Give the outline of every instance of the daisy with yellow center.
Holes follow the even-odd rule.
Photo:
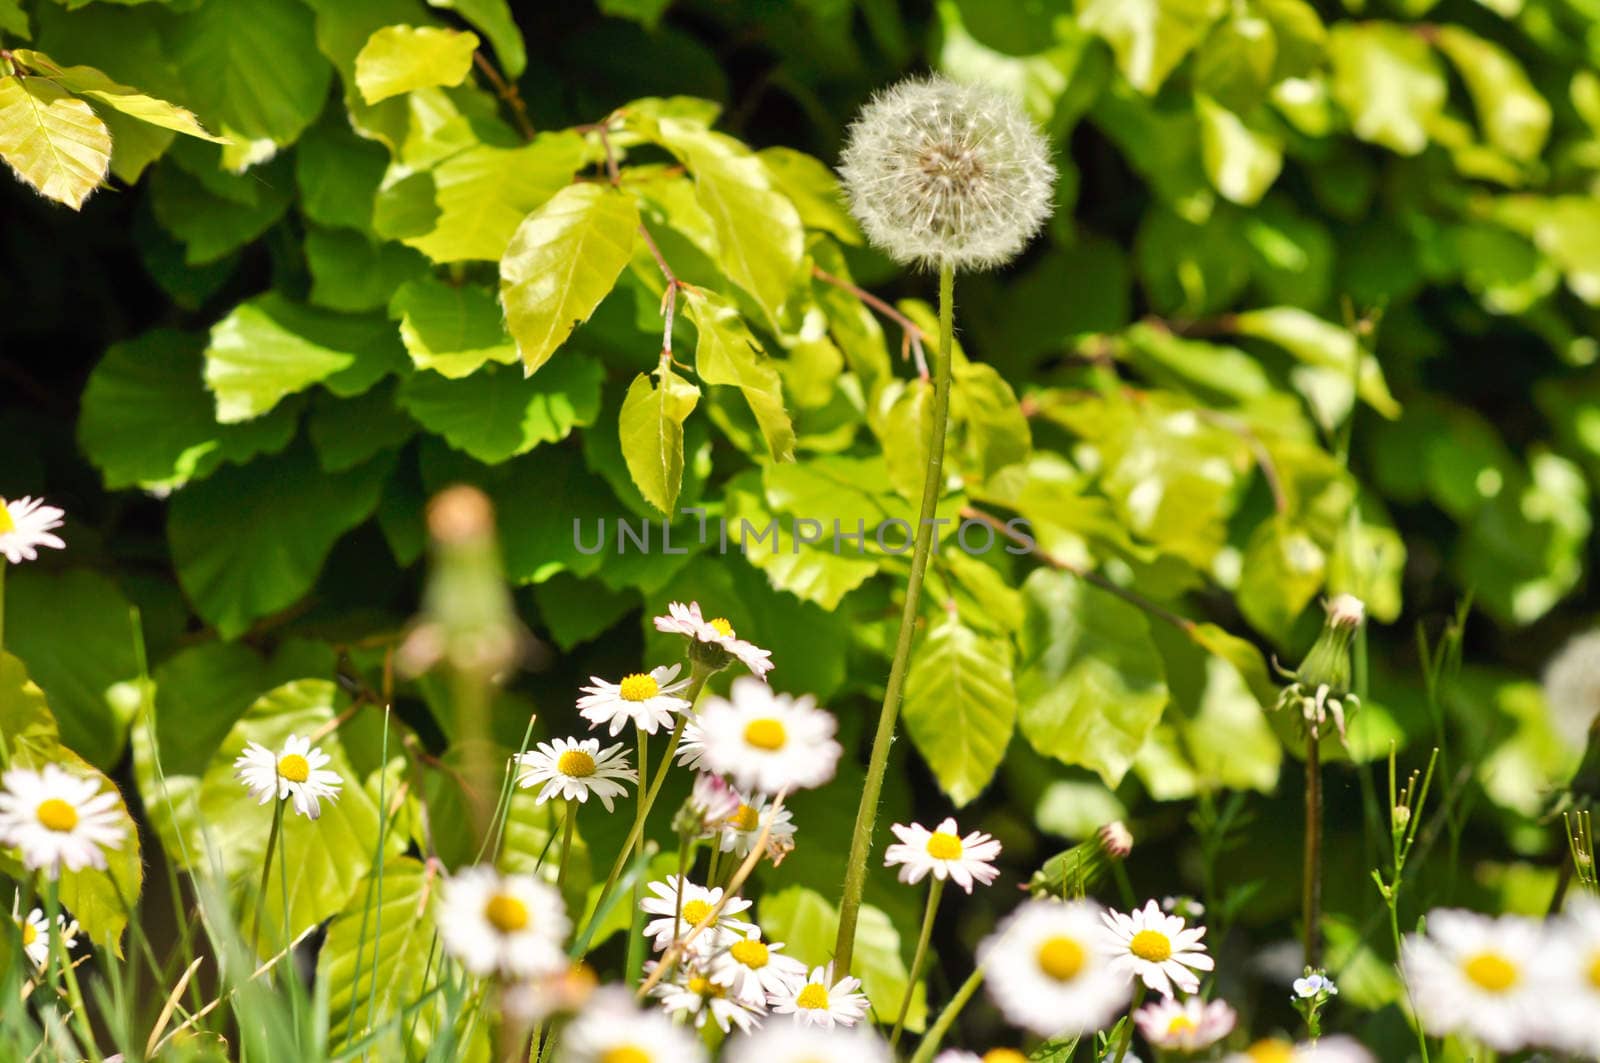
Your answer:
[[[676,716],[690,710],[690,701],[676,695],[692,683],[688,678],[674,681],[680,669],[679,664],[625,676],[619,683],[610,683],[597,677],[591,677],[591,685],[581,688],[585,694],[576,701],[580,714],[595,727],[606,725],[614,738],[630,720],[642,732],[653,735],[663,727],[674,727]]]
[[[313,747],[308,737],[290,735],[277,753],[252,740],[234,762],[235,776],[262,805],[276,799],[292,799],[295,812],[314,820],[320,817],[320,800],[337,801],[343,780],[338,773],[325,767],[332,759],[318,747]]]
[[[44,970],[48,964],[50,949],[49,925],[44,912],[38,908],[32,908],[24,918],[19,913],[19,897],[14,894],[11,917],[19,933],[21,948],[28,959],[37,969]],[[76,921],[68,921],[65,915],[58,914],[56,918],[63,952],[70,951],[76,944],[76,935],[79,928]]]
[[[800,961],[783,953],[784,944],[780,942],[762,942],[759,929],[752,929],[742,938],[732,942],[713,956],[710,963],[710,978],[727,988],[731,995],[764,1008],[770,994],[782,992],[789,983],[807,978],[807,968]]]
[[[1550,1009],[1551,1026],[1548,1032],[1552,1043],[1575,1055],[1587,1058],[1600,1058],[1600,1023],[1593,1018],[1600,1014],[1600,901],[1588,893],[1579,893],[1568,900],[1566,910],[1550,929],[1549,942],[1551,947],[1549,967],[1561,989],[1563,1002]]]
[[[623,745],[619,743],[601,750],[599,739],[559,738],[549,743],[538,743],[535,749],[516,755],[514,760],[520,769],[518,784],[523,788],[541,787],[535,799],[540,804],[555,798],[586,803],[592,794],[609,812],[614,809],[613,799],[628,793],[626,784],[636,781],[636,775],[629,765]]]
[[[912,885],[931,873],[937,880],[950,879],[970,894],[974,883],[989,885],[999,873],[992,862],[1001,852],[1001,844],[988,834],[976,831],[962,836],[953,818],[947,818],[932,831],[918,824],[892,824],[891,829],[901,842],[889,846],[886,852],[885,866],[900,866],[899,880]]]
[[[1550,1001],[1559,998],[1563,988],[1556,972],[1560,967],[1542,924],[1516,916],[1491,917],[1460,910],[1435,910],[1426,917],[1427,934],[1409,935],[1403,943],[1401,965],[1416,1013],[1425,1031],[1436,1036],[1462,1032],[1503,1053],[1544,1040]]]
[[[726,1034],[736,1028],[741,1032],[748,1032],[765,1012],[765,1000],[752,1000],[732,994],[726,984],[716,981],[701,971],[696,961],[690,964],[678,964],[674,970],[674,977],[657,984],[651,993],[661,1001],[662,1010],[677,1022],[691,1024],[697,1029],[705,1027],[708,1018]]]
[[[75,775],[52,763],[37,772],[20,768],[13,768],[0,777],[0,844],[19,848],[23,865],[30,870],[43,870],[48,878],[55,879],[63,867],[72,872],[91,867],[103,870],[106,866],[105,848],[119,849],[126,835],[126,817],[115,789],[102,792],[100,777]]]
[[[884,1041],[867,1026],[849,1027],[770,1023],[760,1031],[730,1040],[724,1057],[725,1063],[891,1063],[892,1056]]]
[[[690,946],[696,957],[708,957],[758,929],[755,925],[737,917],[751,908],[751,901],[737,896],[731,897],[717,910],[718,903],[723,901],[724,890],[717,888],[707,888],[670,874],[666,879],[650,882],[647,888],[652,895],[643,899],[639,905],[645,913],[656,917],[645,925],[644,934],[652,939],[655,951],[665,951],[675,940],[684,939],[702,920],[711,919]]]
[[[594,994],[589,1004],[562,1033],[556,1057],[557,1063],[706,1063],[707,1054],[699,1039],[659,1010],[640,1011],[634,1004],[631,993],[620,987],[609,987]]]
[[[762,794],[740,794],[738,807],[720,823],[718,843],[720,850],[742,858],[750,852],[763,827],[767,827],[767,843],[768,849],[783,852],[792,849],[795,830],[792,812],[788,807],[780,807],[775,814],[768,811],[769,799]]]
[[[795,980],[787,983],[778,991],[769,993],[768,1004],[773,1014],[790,1014],[797,1025],[813,1025],[829,1028],[836,1026],[854,1027],[866,1014],[868,1006],[867,996],[860,992],[861,981],[848,975],[834,982],[832,966],[814,968],[806,981]]]
[[[562,945],[570,926],[563,901],[555,889],[529,875],[502,875],[491,867],[481,866],[465,869],[445,882],[436,917],[443,947],[474,975],[485,976],[497,973],[508,978],[549,977],[565,970],[570,966]]]
[[[671,602],[666,615],[653,618],[657,631],[682,635],[691,640],[690,657],[713,670],[719,670],[737,658],[759,679],[772,669],[771,652],[738,638],[730,621],[723,617],[705,618],[698,603]]]
[[[703,767],[728,777],[740,789],[768,794],[820,786],[833,778],[842,749],[833,737],[837,726],[832,715],[816,707],[810,695],[797,698],[774,693],[766,684],[744,676],[733,682],[728,699],[712,698],[697,719],[704,746]]]
[[[991,1049],[981,1055],[968,1051],[957,1049],[946,1050],[935,1057],[934,1063],[1027,1063],[1027,1057],[1021,1052],[1012,1048],[1000,1047]]]
[[[1159,903],[1152,899],[1144,907],[1129,914],[1109,912],[1103,914],[1102,947],[1111,958],[1112,967],[1131,979],[1138,978],[1150,989],[1170,998],[1176,989],[1185,993],[1195,993],[1199,987],[1198,971],[1211,971],[1215,965],[1202,943],[1206,928],[1186,928],[1183,917],[1163,913]]]
[[[1198,1052],[1212,1046],[1228,1035],[1236,1025],[1237,1014],[1225,1001],[1217,1000],[1207,1002],[1198,997],[1189,997],[1181,1003],[1170,999],[1155,1002],[1138,1009],[1134,1014],[1134,1020],[1146,1042],[1153,1047],[1166,1051]]]
[[[42,500],[25,496],[10,502],[0,497],[0,552],[11,565],[36,560],[39,546],[62,550],[66,544],[51,531],[61,526],[64,511],[56,507],[44,505]]]
[[[1286,1040],[1273,1038],[1257,1041],[1243,1052],[1231,1054],[1225,1057],[1224,1063],[1373,1063],[1372,1055],[1351,1038],[1339,1036],[1321,1038],[1315,1042],[1296,1044]]]
[[[1042,899],[1022,903],[979,947],[978,954],[990,998],[1008,1021],[1044,1037],[1078,1037],[1104,1028],[1126,1007],[1131,994],[1127,980],[1112,968],[1106,956],[1098,949],[1101,908],[1091,902]]]

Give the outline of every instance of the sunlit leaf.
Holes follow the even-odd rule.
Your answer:
[[[35,77],[0,77],[0,155],[19,177],[44,196],[77,210],[107,175],[113,142],[105,125],[88,104],[67,93],[49,80]]]

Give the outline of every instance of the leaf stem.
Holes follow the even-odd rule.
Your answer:
[[[891,1053],[897,1047],[910,1009],[915,988],[925,960],[935,916],[944,884],[944,879],[936,877],[930,877],[926,906],[918,941],[908,976],[907,983],[889,1042]]]
[[[499,98],[509,107],[514,121],[524,140],[532,141],[537,133],[527,113],[526,107],[515,84],[507,80],[481,51],[475,51],[473,57],[475,65],[491,84]]]
[[[834,960],[835,970],[849,972],[875,821],[916,628],[921,591],[930,553],[936,508],[943,483],[943,462],[948,421],[952,375],[954,268],[947,263],[941,266],[939,300],[940,334],[936,360],[933,422],[917,532],[896,647],[870,757],[846,868]]]

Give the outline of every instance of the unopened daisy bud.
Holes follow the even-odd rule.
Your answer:
[[[739,812],[741,800],[737,792],[719,776],[708,773],[700,773],[696,777],[689,797],[676,814],[672,823],[674,833],[689,839],[707,837],[718,833],[727,820]]]
[[[1114,821],[1103,826],[1089,839],[1048,859],[1030,879],[1028,889],[1036,897],[1070,898],[1083,896],[1095,889],[1114,863],[1122,861],[1132,851],[1133,841],[1131,833],[1122,821]]]
[[[939,76],[904,81],[875,96],[850,128],[839,168],[852,210],[869,239],[896,260],[935,268],[988,269],[1015,258],[1051,213],[1054,172],[1048,143],[1014,97],[982,85],[966,85]]]

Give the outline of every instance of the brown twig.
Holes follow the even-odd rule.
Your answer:
[[[913,356],[921,378],[926,379],[929,375],[923,344],[925,340],[931,342],[932,337],[913,320],[883,299],[853,283],[812,265],[812,274],[815,278],[850,294],[865,304],[896,323],[903,330],[902,357]]]
[[[531,141],[536,136],[536,131],[529,117],[524,103],[515,85],[502,76],[487,57],[479,50],[474,53],[474,63],[494,88],[497,95],[509,107],[514,121],[524,139]]]

